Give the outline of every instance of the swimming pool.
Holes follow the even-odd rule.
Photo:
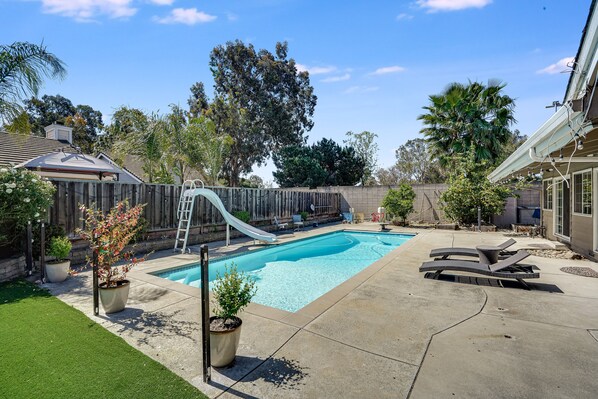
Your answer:
[[[292,312],[298,310],[367,267],[413,237],[414,235],[374,232],[338,231],[250,252],[237,256],[216,259],[209,264],[210,290],[218,272],[223,273],[225,264],[229,265],[234,262],[239,271],[243,271],[256,280],[257,292],[252,301],[264,305]],[[200,286],[200,268],[198,263],[181,268],[156,273],[157,276],[196,287]]]

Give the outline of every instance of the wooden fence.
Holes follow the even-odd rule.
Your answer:
[[[131,205],[146,203],[143,217],[147,220],[148,231],[155,231],[176,229],[178,225],[177,211],[181,187],[176,185],[144,184],[53,179],[52,182],[56,188],[54,203],[50,210],[49,221],[65,228],[67,234],[74,234],[76,227],[83,227],[82,214],[79,209],[79,203],[88,206],[94,205],[105,211],[111,208],[119,201],[127,199]],[[257,225],[271,225],[275,216],[282,220],[290,219],[291,215],[304,211],[316,217],[332,216],[340,214],[341,196],[338,192],[319,192],[282,189],[260,189],[213,187],[207,187],[216,192],[229,212],[246,211],[250,212],[250,223]],[[192,226],[223,225],[225,221],[219,211],[204,198],[200,196],[196,198],[192,221]],[[315,212],[311,212],[310,207],[312,203],[315,207]]]

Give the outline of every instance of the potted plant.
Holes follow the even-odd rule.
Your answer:
[[[235,359],[240,337],[242,321],[237,315],[240,311],[248,305],[256,292],[255,282],[244,273],[239,273],[234,262],[229,268],[226,264],[224,275],[218,274],[212,290],[215,308],[214,315],[210,319],[210,350],[212,367],[223,367],[229,365]]]
[[[49,282],[56,283],[64,281],[67,277],[70,269],[70,261],[68,257],[72,248],[72,244],[68,238],[64,236],[59,237],[53,237],[50,241],[47,255],[54,257],[55,260],[46,263],[45,268],[46,276]]]
[[[126,251],[125,248],[135,236],[143,227],[139,222],[144,203],[131,208],[126,200],[118,203],[106,214],[94,207],[89,208],[80,204],[80,209],[84,213],[86,229],[78,229],[77,231],[83,239],[88,240],[94,257],[88,259],[89,264],[96,258],[98,278],[100,282],[99,287],[100,300],[105,313],[113,313],[121,311],[125,308],[128,298],[130,283],[126,278],[127,273],[136,264],[144,260],[144,258],[135,257],[132,251]],[[125,262],[117,266],[115,265],[121,261]]]

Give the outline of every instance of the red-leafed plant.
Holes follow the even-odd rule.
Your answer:
[[[90,243],[90,247],[97,258],[98,275],[103,287],[115,287],[122,281],[126,279],[126,274],[138,263],[144,261],[145,257],[135,257],[133,251],[125,251],[125,248],[134,237],[143,227],[139,221],[144,204],[140,204],[130,208],[127,200],[119,202],[106,214],[96,208],[80,205],[80,209],[84,215],[85,229],[76,229],[79,235]],[[114,265],[124,259],[124,264],[118,266]],[[93,259],[88,258],[88,264]]]

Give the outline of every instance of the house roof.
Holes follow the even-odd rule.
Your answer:
[[[66,141],[53,140],[42,137],[27,135],[14,134],[0,131],[0,165],[19,164],[34,158],[53,152],[60,151],[64,149],[72,149],[71,145]]]
[[[489,175],[489,181],[496,182],[503,179],[512,174],[543,160],[549,161],[550,154],[564,147],[572,142],[576,133],[583,136],[593,129],[592,125],[585,122],[585,113],[574,111],[570,101],[583,97],[588,86],[596,86],[595,81],[598,68],[598,14],[595,10],[598,6],[597,0],[593,0],[591,6],[575,60],[574,69],[570,76],[562,107],[531,135],[528,140],[524,143]]]
[[[100,152],[97,156],[98,159],[104,160],[122,171],[119,180],[120,182],[131,183],[143,183],[143,179],[134,173],[127,167],[121,167],[111,158],[104,152]]]

